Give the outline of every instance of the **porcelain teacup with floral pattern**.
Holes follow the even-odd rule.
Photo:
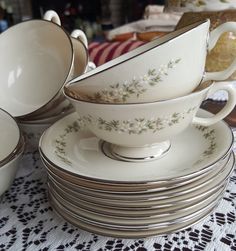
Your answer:
[[[231,30],[236,30],[236,22],[225,23],[218,27],[209,34],[210,20],[203,20],[168,34],[168,35],[158,38],[100,66],[95,69],[76,78],[66,84],[66,88],[76,97],[80,99],[84,99],[88,98],[92,101],[98,103],[135,103],[150,102],[174,98],[185,95],[190,93],[198,86],[202,79],[205,81],[210,80],[223,80],[232,74],[236,68],[236,59],[225,71],[215,72],[204,72],[207,49],[213,48],[220,35],[226,31]]]
[[[206,127],[220,121],[230,113],[236,104],[236,91],[233,86],[220,83],[211,84],[211,82],[201,84],[201,89],[184,96],[173,99],[146,103],[126,104],[116,104],[94,103],[89,100],[80,100],[75,98],[74,95],[67,92],[66,96],[75,108],[78,114],[84,121],[87,128],[99,138],[106,142],[110,142],[110,148],[113,155],[120,159],[128,161],[142,161],[159,158],[166,154],[171,147],[171,139],[176,135],[183,131],[192,124],[196,124],[199,126]],[[225,90],[228,94],[229,98],[224,108],[217,114],[208,118],[199,118],[196,114],[203,100],[218,90]]]

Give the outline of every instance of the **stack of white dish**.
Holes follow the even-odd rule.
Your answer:
[[[225,23],[209,33],[210,20],[204,20],[154,40],[136,49],[70,81],[64,86],[64,94],[77,111],[61,119],[45,131],[40,140],[39,150],[48,174],[48,185],[49,195],[53,208],[67,220],[81,228],[98,234],[126,238],[136,238],[168,233],[186,228],[209,215],[221,199],[234,165],[234,155],[231,151],[233,138],[230,128],[222,121],[232,110],[236,103],[236,90],[231,86],[209,81],[227,79],[236,69],[236,61],[225,70],[220,72],[204,72],[207,49],[212,49],[223,31],[236,30],[236,23]],[[218,113],[214,115],[199,109],[202,102],[218,90],[226,90],[229,98],[225,107]]]
[[[168,233],[182,229],[195,223],[207,216],[218,204],[224,192],[230,175],[234,167],[234,155],[231,150],[233,141],[233,136],[231,130],[223,121],[208,127],[196,126],[192,125],[172,139],[169,153],[158,160],[143,162],[128,162],[117,159],[110,154],[109,144],[99,139],[89,131],[84,122],[76,113],[72,113],[57,122],[44,132],[41,138],[39,147],[42,160],[47,169],[48,175],[48,186],[51,203],[54,209],[69,222],[85,230],[104,235],[126,238],[136,238]],[[207,112],[200,110],[198,116],[210,116]]]

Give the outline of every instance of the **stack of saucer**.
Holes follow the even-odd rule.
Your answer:
[[[126,238],[136,238],[168,233],[186,228],[207,216],[217,205],[222,197],[230,175],[234,166],[234,155],[232,151],[233,136],[229,127],[222,121],[208,127],[204,127],[191,125],[184,131],[171,139],[171,148],[167,154],[161,158],[152,161],[140,162],[129,162],[116,159],[111,153],[110,145],[100,140],[88,130],[82,119],[75,112],[58,121],[44,132],[40,140],[40,154],[48,173],[48,187],[50,199],[54,209],[67,220],[81,228],[98,234]],[[198,116],[210,116],[207,112],[200,110]]]

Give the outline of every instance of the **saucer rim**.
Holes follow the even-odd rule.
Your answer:
[[[226,149],[225,153],[210,164],[203,167],[199,170],[195,172],[190,173],[183,176],[169,178],[167,179],[161,179],[141,181],[127,181],[125,180],[121,181],[98,178],[87,176],[77,173],[68,170],[54,163],[47,156],[44,152],[42,147],[44,138],[47,136],[47,132],[54,126],[55,126],[60,123],[60,122],[69,118],[76,115],[78,117],[78,113],[74,112],[70,114],[57,121],[51,126],[46,130],[44,132],[40,138],[39,143],[39,147],[38,147],[40,155],[44,157],[47,161],[57,169],[58,169],[62,172],[67,173],[67,174],[82,180],[89,181],[100,184],[126,184],[131,185],[129,184],[138,185],[136,184],[145,185],[154,185],[158,183],[159,184],[167,184],[173,182],[178,182],[185,179],[189,179],[190,178],[208,171],[215,166],[218,162],[226,157],[232,149],[233,148],[234,138],[233,133],[230,127],[226,122],[222,121],[217,122],[216,124],[220,124],[224,125],[226,130],[229,130],[231,139],[231,143],[229,143],[229,147],[230,148]],[[209,115],[213,114],[209,112],[202,109],[199,109],[199,111]]]
[[[225,163],[216,170],[218,171],[213,174],[210,172],[201,178],[206,178],[203,183],[200,178],[196,180],[198,185],[191,185],[196,181],[191,181],[190,183],[176,187],[182,189],[176,192],[175,189],[177,188],[163,190],[151,191],[144,194],[128,194],[130,193],[122,194],[112,193],[105,191],[94,190],[90,190],[85,187],[80,187],[78,188],[76,184],[68,184],[62,183],[62,178],[57,179],[58,175],[48,172],[48,179],[57,186],[59,186],[63,190],[67,190],[68,193],[73,190],[76,193],[87,195],[93,197],[104,199],[108,199],[111,197],[115,200],[119,201],[122,200],[132,201],[141,200],[145,198],[150,200],[154,199],[160,199],[172,198],[178,196],[187,194],[202,188],[204,186],[210,183],[212,179],[214,179],[220,174],[226,170],[231,162],[232,161],[233,165],[235,162],[234,153],[231,152],[228,158]],[[69,185],[74,185],[73,187]],[[60,182],[61,179],[61,184]],[[187,189],[186,187],[187,184]]]

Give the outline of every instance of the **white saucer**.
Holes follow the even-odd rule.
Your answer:
[[[149,227],[142,229],[135,228],[133,229],[125,229],[120,227],[116,228],[110,225],[106,224],[100,224],[95,221],[90,220],[80,217],[73,213],[62,205],[56,200],[50,196],[50,200],[53,207],[56,212],[69,222],[77,226],[82,229],[98,234],[107,236],[111,236],[117,238],[140,238],[157,235],[161,235],[170,233],[184,229],[201,220],[210,214],[219,202],[222,196],[219,196],[214,203],[206,207],[198,213],[189,218],[184,220],[180,218],[180,221],[174,222],[167,222],[167,224],[162,224],[157,227],[146,229]]]
[[[121,200],[126,200],[130,201],[139,200],[146,199],[144,200],[151,199],[162,199],[171,198],[182,195],[190,193],[200,189],[205,186],[212,183],[217,177],[221,175],[224,170],[229,168],[229,165],[233,163],[232,160],[235,153],[230,153],[223,161],[222,165],[217,166],[203,176],[201,175],[197,180],[191,181],[191,179],[189,183],[169,189],[161,190],[159,189],[160,187],[145,190],[145,192],[135,193],[123,193],[119,192],[119,193],[108,190],[102,190],[92,189],[75,184],[71,183],[63,177],[63,178],[57,175],[50,171],[48,167],[47,167],[48,175],[48,179],[65,192],[67,191],[70,194],[76,193],[78,194],[92,196],[96,198],[106,199]],[[47,165],[43,160],[44,165],[47,166]]]
[[[211,206],[214,202],[215,204],[219,198],[226,189],[223,187],[213,195],[201,202],[201,201],[189,207],[184,210],[179,210],[176,212],[168,213],[168,212],[150,217],[140,217],[134,218],[108,215],[106,212],[102,213],[93,212],[74,205],[74,204],[69,202],[61,197],[58,193],[50,190],[51,197],[72,213],[79,217],[90,220],[102,225],[109,225],[112,227],[119,229],[119,228],[132,229],[136,228],[139,229],[151,228],[155,227],[160,227],[164,225],[170,225],[175,222],[180,222],[185,219],[192,218],[194,215],[199,213],[207,207]]]
[[[99,138],[97,138],[85,128],[82,120],[78,117],[77,113],[73,113],[58,121],[53,125],[42,135],[39,146],[42,154],[55,166],[63,171],[80,178],[101,182],[114,183],[140,183],[157,182],[174,180],[176,181],[190,177],[196,176],[210,169],[230,151],[233,143],[233,136],[230,128],[223,122],[219,122],[212,126],[208,127],[191,126],[182,133],[178,135],[171,140],[171,148],[166,156],[158,160],[142,163],[131,163],[112,159],[104,155],[101,150]],[[199,113],[200,116],[209,116],[209,113],[202,110]]]
[[[82,194],[72,190],[65,189],[65,188],[61,189],[61,187],[52,180],[51,181],[54,188],[60,194],[64,193],[64,197],[70,199],[75,204],[77,200],[81,201],[77,204],[81,204],[81,202],[91,202],[96,205],[105,206],[116,208],[148,208],[153,207],[158,208],[156,207],[162,208],[166,207],[167,208],[174,205],[179,204],[187,203],[196,202],[212,194],[217,192],[221,186],[225,183],[232,171],[234,166],[234,155],[232,155],[225,169],[222,171],[208,183],[204,186],[191,192],[179,195],[172,197],[162,198],[158,197],[158,192],[156,197],[150,198],[140,198],[133,195],[133,200],[120,199],[118,200],[113,198],[112,194],[107,198],[100,198],[94,195],[88,195]]]

